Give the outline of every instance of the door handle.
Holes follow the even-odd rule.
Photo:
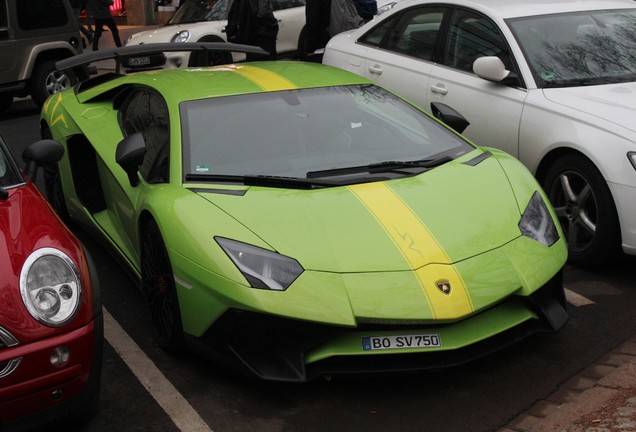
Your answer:
[[[438,94],[445,95],[449,92],[448,91],[443,84],[438,84],[431,86],[431,92]]]
[[[371,74],[377,75],[381,75],[383,71],[382,72],[382,68],[379,65],[375,65],[368,68],[368,69]]]

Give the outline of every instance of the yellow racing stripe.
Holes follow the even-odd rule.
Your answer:
[[[273,72],[257,67],[245,65],[240,65],[235,67],[234,71],[240,75],[248,79],[266,91],[274,91],[292,89],[298,88],[298,86],[284,77]]]
[[[371,213],[391,239],[415,273],[421,289],[429,304],[434,318],[439,319],[452,319],[461,317],[471,313],[474,309],[463,280],[439,243],[416,214],[385,182],[374,182],[363,184],[353,185],[348,188]],[[445,293],[436,285],[449,283],[451,289],[449,293]]]

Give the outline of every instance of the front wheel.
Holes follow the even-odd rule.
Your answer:
[[[560,157],[548,170],[543,185],[560,221],[568,243],[569,261],[573,264],[583,267],[596,267],[609,264],[619,254],[621,241],[619,222],[615,205],[606,181],[593,163],[582,155],[573,154]]]
[[[48,60],[37,65],[32,75],[30,85],[30,91],[32,99],[37,106],[41,107],[49,96],[70,87],[75,83],[76,79],[75,75],[68,71],[66,72],[58,71],[55,66],[56,60]]]
[[[159,229],[155,221],[151,221],[145,225],[142,236],[141,266],[142,286],[142,291],[149,307],[153,326],[160,346],[167,351],[177,355],[185,350],[185,344],[178,300],[174,278],[168,254]]]

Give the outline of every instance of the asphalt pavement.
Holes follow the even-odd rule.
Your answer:
[[[636,334],[594,364],[573,377],[547,398],[536,403],[515,419],[508,425],[496,432],[636,432]],[[156,27],[119,26],[122,43],[131,34]],[[114,47],[112,36],[105,32],[100,40],[100,47]]]

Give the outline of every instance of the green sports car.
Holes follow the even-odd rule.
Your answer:
[[[358,75],[319,64],[279,61],[100,75],[48,98],[41,115],[42,136],[60,141],[66,149],[62,160],[45,174],[48,197],[62,217],[88,226],[110,245],[136,278],[148,302],[159,345],[172,352],[189,349],[224,360],[227,365],[265,379],[302,382],[322,374],[416,370],[456,365],[499,349],[534,332],[559,330],[568,320],[561,273],[567,257],[566,243],[554,212],[537,182],[518,161],[501,151],[475,146],[436,118]],[[124,58],[121,51],[89,53],[57,64],[61,69],[108,57]],[[151,65],[151,56],[136,58],[123,48],[131,65]],[[462,118],[441,108],[437,115],[455,125]],[[133,52],[152,51],[152,44]]]

